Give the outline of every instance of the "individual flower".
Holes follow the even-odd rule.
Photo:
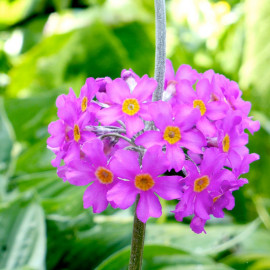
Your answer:
[[[202,148],[206,143],[205,139],[201,132],[193,128],[200,117],[199,111],[191,109],[184,105],[179,106],[174,112],[171,105],[163,101],[159,101],[150,106],[149,111],[158,130],[145,131],[143,134],[136,138],[135,142],[137,145],[141,145],[147,148],[158,145],[162,149],[165,145],[166,149],[166,155],[169,161],[168,170],[174,169],[179,172],[182,168],[185,159],[185,155],[181,147],[187,148],[195,153],[202,153]]]
[[[136,86],[132,92],[128,85],[124,80],[119,78],[114,80],[112,83],[108,83],[106,87],[108,97],[111,102],[111,106],[103,109],[98,112],[97,115],[100,121],[104,125],[108,125],[113,123],[118,120],[122,120],[126,126],[126,131],[128,136],[132,136],[144,128],[143,120],[151,120],[150,116],[148,112],[148,103],[145,103],[151,96],[157,85],[157,83],[154,79],[150,78],[145,74],[138,82]]]
[[[177,85],[177,89],[178,95],[177,94],[178,103],[183,103],[191,107],[200,111],[201,117],[197,122],[196,127],[206,136],[211,137],[216,135],[216,129],[213,121],[221,119],[225,117],[229,107],[224,101],[212,101],[212,89],[210,84],[207,79],[203,78],[204,79],[199,79],[196,85],[196,91],[193,90],[192,84],[188,81],[183,81]]]
[[[125,69],[123,70],[122,70],[121,74],[121,78],[127,83],[131,92],[133,91],[140,79],[140,77],[131,69],[127,70]]]
[[[95,135],[85,129],[87,125],[90,125],[94,120],[93,114],[86,111],[83,115],[78,108],[78,104],[67,100],[65,102],[65,106],[60,106],[58,109],[58,115],[60,119],[56,121],[49,124],[48,131],[51,136],[47,139],[47,143],[48,147],[54,151],[57,156],[53,163],[54,166],[59,166],[62,158],[65,160],[66,156],[72,155],[73,157],[74,151],[72,150],[76,149],[76,153],[79,153],[80,145],[84,142],[95,137]]]
[[[218,130],[218,144],[220,151],[227,155],[227,160],[226,165],[234,169],[241,165],[241,161],[248,152],[248,148],[245,146],[248,142],[248,134],[239,131],[237,127],[241,122],[242,118],[237,112],[230,112],[223,121],[217,122]]]
[[[203,78],[207,78],[211,84],[212,90],[213,88],[212,95],[212,100],[219,101],[225,101],[229,105],[231,110],[240,112],[242,117],[242,123],[241,125],[243,130],[248,129],[252,134],[260,129],[260,125],[259,121],[253,121],[252,118],[248,116],[250,112],[251,108],[251,103],[243,100],[241,96],[242,96],[242,92],[239,88],[238,84],[235,82],[230,80],[223,75],[214,73],[213,69],[202,74]]]
[[[96,113],[100,108],[96,103],[92,102],[92,101],[96,94],[99,88],[98,89],[98,85],[96,82],[94,78],[88,78],[86,81],[86,82],[81,89],[80,95],[78,100],[81,112],[84,113],[87,109],[89,112],[93,112]]]
[[[220,190],[221,185],[226,181],[232,181],[236,179],[233,173],[223,168],[224,163],[225,159],[225,155],[223,153],[219,153],[217,149],[211,148],[205,151],[203,159],[201,165],[198,167],[190,161],[185,161],[185,168],[188,174],[184,180],[186,185],[185,190],[180,202],[178,203],[174,212],[175,213],[175,217],[178,221],[182,221],[184,217],[195,214],[195,216],[203,220],[206,220],[210,218],[211,210],[213,203],[213,199],[211,194]]]
[[[110,168],[116,173],[121,180],[111,189],[109,191],[107,197],[109,201],[113,201],[119,208],[124,209],[129,208],[135,201],[138,194],[140,195],[136,212],[138,219],[145,223],[150,217],[160,217],[162,213],[162,208],[157,195],[167,200],[170,200],[180,198],[182,194],[180,190],[180,176],[159,176],[165,172],[166,172],[167,160],[163,152],[156,147],[154,147],[147,150],[142,160],[142,166],[139,165],[139,157],[138,153],[125,150],[120,150],[116,152],[110,164]]]
[[[200,76],[196,70],[191,68],[191,66],[183,64],[179,68],[175,74],[171,61],[168,59],[166,59],[165,79],[164,86],[163,98],[161,99],[164,101],[168,101],[173,105],[175,105],[176,99],[175,100],[176,90],[176,85],[181,84],[181,80],[186,80],[191,83],[191,85],[195,83],[199,78]]]
[[[103,150],[104,146],[101,140],[96,138],[84,143],[82,150],[85,158],[71,161],[68,166],[68,170],[66,171],[65,176],[69,183],[79,186],[85,185],[89,185],[85,191],[83,196],[83,200],[84,208],[92,207],[94,213],[99,213],[105,210],[108,206],[107,195],[108,190],[110,189],[118,182],[117,177],[111,168],[110,164]]]
[[[97,90],[96,96],[98,100],[100,103],[109,105],[111,101],[110,100],[107,95],[106,90],[106,86],[107,84],[112,82],[112,79],[110,77],[106,77],[104,78],[97,78],[96,81],[98,88],[98,92]]]

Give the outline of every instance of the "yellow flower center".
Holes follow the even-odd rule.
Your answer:
[[[206,111],[206,108],[204,102],[201,100],[194,100],[193,103],[193,108],[198,108],[200,111],[202,117],[205,113]]]
[[[178,127],[172,126],[167,126],[165,130],[163,135],[163,139],[170,143],[171,144],[175,144],[177,142],[181,139],[181,135],[180,130]]]
[[[113,177],[114,177],[112,172],[109,170],[103,167],[98,167],[95,173],[95,174],[97,178],[100,182],[100,183],[105,184],[109,184],[113,182]]]
[[[222,141],[223,150],[224,152],[228,152],[230,148],[230,138],[228,134],[226,134]]]
[[[194,191],[196,192],[200,192],[207,188],[210,182],[209,178],[207,177],[209,176],[204,175],[206,176],[203,176],[199,178],[196,179],[194,183]]]
[[[150,189],[154,186],[155,183],[152,177],[148,174],[140,174],[135,177],[135,184],[136,188],[140,189],[141,190],[146,191]]]
[[[76,124],[75,124],[73,132],[74,132],[74,139],[77,143],[79,141],[81,136],[80,135],[80,130],[78,125]]]
[[[140,106],[138,101],[136,100],[138,99],[130,98],[132,99],[127,99],[123,102],[122,109],[123,112],[131,116],[135,115],[140,109]]]
[[[83,113],[87,108],[87,106],[88,100],[86,96],[85,95],[81,103],[81,109]]]

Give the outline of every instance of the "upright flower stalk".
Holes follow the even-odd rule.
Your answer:
[[[166,15],[165,0],[155,0],[155,21],[156,33],[156,37],[155,44],[156,42],[155,59],[155,78],[158,83],[158,86],[153,95],[152,101],[157,101],[162,99],[162,94],[164,90],[165,65],[166,57]]]
[[[224,209],[231,210],[235,204],[233,193],[249,181],[240,176],[248,172],[250,164],[260,158],[256,153],[250,153],[247,147],[248,137],[247,130],[252,134],[260,129],[260,124],[249,116],[251,104],[242,99],[242,93],[237,83],[211,70],[199,73],[188,65],[182,64],[175,73],[170,60],[166,59],[166,23],[165,0],[155,0],[156,34],[155,79],[145,75],[141,78],[131,69],[122,71],[120,78],[88,78],[82,88],[78,99],[71,88],[68,95],[60,95],[56,101],[58,120],[49,124],[48,131],[50,135],[47,141],[48,148],[56,155],[51,164],[57,168],[57,175],[74,186],[87,186],[82,200],[84,208],[92,207],[93,213],[102,213],[109,205],[114,208],[126,209],[135,204],[135,210],[129,270],[141,270],[146,223],[149,218],[159,218],[162,214],[162,207],[158,197],[168,200],[179,200],[173,212],[177,221],[181,222],[186,216],[192,216],[190,227],[196,233],[206,233],[205,225],[210,218],[224,218]],[[170,176],[163,175],[170,170]],[[179,171],[184,177],[179,176]]]
[[[166,13],[165,0],[155,0],[155,18],[156,36],[155,63],[155,80],[157,81],[158,85],[152,96],[152,101],[158,101],[162,99],[162,94],[164,90],[165,69],[166,53]],[[141,222],[137,217],[136,211],[135,210],[134,218],[132,240],[131,249],[131,253],[129,265],[129,270],[136,270],[141,269],[142,263],[144,243],[145,233],[146,227],[146,223]],[[154,124],[147,126],[152,128],[150,129],[154,129]],[[138,204],[139,196],[136,201],[136,209]]]

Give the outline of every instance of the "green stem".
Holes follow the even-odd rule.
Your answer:
[[[156,34],[156,41],[155,64],[155,78],[158,83],[158,87],[153,94],[152,100],[155,101],[161,100],[164,88],[165,69],[166,53],[166,17],[165,0],[155,0],[155,12]],[[140,270],[142,267],[142,263],[144,243],[146,225],[137,218],[136,211],[139,199],[139,194],[136,199],[134,219],[132,240],[131,247],[131,253],[129,265],[129,270]],[[149,126],[147,126],[146,130],[155,129],[153,121]]]
[[[133,231],[131,247],[131,252],[129,264],[129,270],[140,270],[142,265],[143,252],[144,244],[145,232],[146,228],[146,224],[142,222],[137,218],[136,211],[140,195],[137,195],[135,207],[134,221],[133,226]]]

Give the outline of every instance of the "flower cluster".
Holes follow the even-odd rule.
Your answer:
[[[128,209],[139,198],[136,213],[141,222],[146,222],[149,217],[160,217],[162,213],[159,197],[168,200],[178,199],[178,203],[174,211],[176,220],[182,221],[184,217],[193,215],[190,226],[195,233],[205,232],[204,226],[210,215],[222,219],[224,208],[231,210],[234,206],[234,199],[232,192],[248,182],[240,175],[249,172],[249,164],[260,157],[254,153],[250,154],[247,147],[248,137],[247,130],[252,134],[259,129],[259,121],[253,121],[249,115],[251,104],[241,98],[242,93],[236,83],[211,70],[201,74],[187,65],[181,65],[175,74],[171,62],[167,59],[164,88],[162,100],[152,103],[152,96],[157,86],[157,81],[145,75],[141,78],[131,70],[123,70],[120,78],[113,80],[108,77],[95,79],[88,78],[82,88],[78,99],[71,88],[69,95],[61,95],[57,98],[58,120],[49,124],[48,130],[51,136],[47,140],[48,148],[57,155],[51,164],[56,167],[59,177],[71,184],[79,186],[83,185],[87,186],[83,198],[85,208],[92,207],[95,214],[105,210],[109,204],[115,208]]]

